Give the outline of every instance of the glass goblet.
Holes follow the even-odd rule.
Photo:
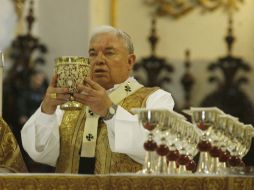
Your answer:
[[[228,161],[230,166],[237,167],[241,167],[245,166],[245,164],[242,159],[248,152],[251,146],[252,140],[254,133],[254,127],[253,129],[252,125],[244,125],[243,123],[237,122],[236,122],[234,126],[232,135],[231,140],[232,138],[231,143],[228,147],[231,155]]]
[[[252,141],[253,136],[254,138],[254,127],[252,125],[248,124],[249,125],[245,125],[244,132],[242,140],[243,143],[243,147],[240,151],[239,149],[239,154],[241,158],[242,159],[249,151],[251,147]]]
[[[254,138],[254,129],[252,125],[248,124],[249,125],[244,125],[243,134],[241,137],[242,146],[238,148],[238,153],[241,159],[241,164],[242,162],[244,166],[245,164],[243,160],[244,156],[248,153],[251,147],[252,141],[253,136]]]
[[[137,114],[138,116],[139,123],[149,132],[147,141],[144,144],[144,148],[146,151],[145,160],[142,171],[138,172],[144,174],[151,174],[155,173],[155,165],[154,161],[153,156],[154,151],[157,149],[157,144],[154,140],[154,137],[153,130],[159,126],[165,126],[162,124],[164,121],[164,119],[167,113],[167,110],[157,109],[150,109],[134,108],[136,109],[132,109],[132,112]]]
[[[243,125],[238,121],[232,119],[228,119],[227,124],[226,134],[227,136],[227,150],[229,151],[229,155],[230,155],[228,159],[228,165],[233,167],[238,166],[240,166],[241,162],[241,160],[238,154],[237,147],[241,145],[239,135],[242,135],[244,133],[243,130],[244,125]]]
[[[188,163],[186,163],[186,167],[187,171],[191,171],[193,174],[196,170],[196,161],[195,163],[194,158],[199,151],[197,148],[197,145],[199,141],[199,136],[197,130],[194,125],[195,124],[190,123],[186,121],[182,121],[184,122],[186,127],[187,127],[186,131],[187,131],[185,139],[186,143],[186,155],[187,155],[189,159]]]
[[[200,139],[198,144],[198,148],[200,151],[200,155],[197,169],[196,173],[204,174],[208,174],[211,173],[209,169],[210,165],[209,160],[210,162],[210,157],[209,152],[211,149],[212,145],[211,132],[213,127],[214,127],[216,120],[219,115],[223,113],[222,111],[217,108],[213,107],[205,107],[207,108],[201,107],[197,107],[199,108],[192,108],[188,111],[184,113],[189,114],[192,118],[192,122],[194,123],[200,134]]]
[[[217,166],[218,167],[213,169],[214,173],[225,174],[227,173],[227,163],[230,156],[230,154],[228,150],[230,135],[227,131],[230,124],[231,123],[235,120],[236,121],[238,121],[238,118],[233,117],[230,115],[226,114],[222,114],[217,118],[216,125],[216,132],[213,136],[216,134],[216,140],[212,140],[215,142],[213,150],[210,151],[210,153],[213,152],[211,153],[219,159],[219,161]],[[217,148],[218,151],[213,151]],[[219,155],[214,154],[217,152],[218,154]]]
[[[168,174],[174,174],[178,173],[177,161],[179,157],[179,150],[177,149],[179,144],[179,126],[181,122],[181,120],[186,120],[186,118],[182,115],[178,113],[173,111],[169,111],[170,115],[168,122],[168,125],[169,127],[166,133],[167,133],[167,139],[169,147],[169,151],[167,155],[168,167]]]

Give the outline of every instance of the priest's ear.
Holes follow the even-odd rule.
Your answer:
[[[133,67],[136,62],[136,55],[134,54],[129,54],[128,57],[129,70],[132,70]]]

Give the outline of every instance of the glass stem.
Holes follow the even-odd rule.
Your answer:
[[[147,174],[151,174],[154,173],[154,163],[152,157],[152,153],[153,155],[154,151],[147,151],[146,153],[144,166],[143,167],[143,173]]]

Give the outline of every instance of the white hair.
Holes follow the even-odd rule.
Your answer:
[[[118,37],[123,40],[124,44],[125,45],[127,49],[130,54],[134,53],[134,49],[131,37],[125,32],[121,30],[108,25],[102,25],[93,29],[90,36],[90,43],[94,37],[99,34],[108,33],[112,33],[116,35]]]

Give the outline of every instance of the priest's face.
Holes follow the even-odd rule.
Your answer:
[[[89,57],[91,64],[91,78],[96,82],[106,89],[110,89],[116,84],[124,82],[129,76],[133,66],[135,62],[135,55],[129,53],[127,48],[125,45],[124,41],[113,33],[102,33],[96,35],[91,39],[89,49]]]

